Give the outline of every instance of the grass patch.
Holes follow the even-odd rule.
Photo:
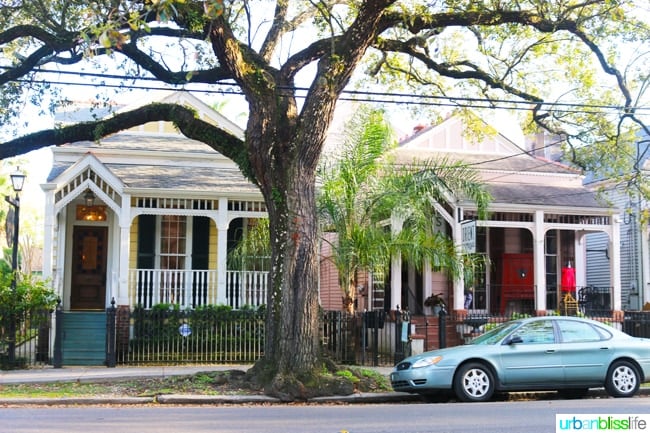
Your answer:
[[[129,397],[145,397],[163,394],[227,395],[250,394],[259,394],[260,392],[252,388],[243,380],[244,372],[222,371],[218,372],[206,372],[193,375],[175,376],[164,378],[143,378],[114,381],[88,382],[65,382],[6,384],[0,385],[0,398],[58,398],[104,396]]]

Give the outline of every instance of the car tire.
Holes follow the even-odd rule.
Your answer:
[[[470,402],[481,402],[489,400],[493,396],[495,389],[495,381],[494,376],[490,368],[481,363],[473,362],[464,365],[460,367],[454,379],[454,391],[456,395],[461,401]]]
[[[613,363],[610,367],[608,371],[605,384],[605,388],[608,394],[613,397],[630,397],[636,394],[640,385],[640,376],[635,365],[628,361],[621,360]]]

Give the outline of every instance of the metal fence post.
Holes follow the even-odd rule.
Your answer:
[[[438,315],[439,325],[439,349],[446,348],[446,318],[447,314],[446,309],[442,308]]]
[[[384,312],[382,311],[374,310],[373,329],[373,366],[378,366],[380,357],[379,348],[379,329],[384,327],[385,316],[383,316]]]
[[[395,364],[399,363],[404,357],[403,352],[403,346],[401,340],[402,324],[402,320],[401,313],[398,306],[395,312],[395,329],[394,342],[395,346],[394,363]]]
[[[106,366],[111,368],[116,366],[116,313],[115,300],[116,299],[112,298],[111,307],[107,308],[106,313],[106,327],[107,325],[106,334]]]
[[[62,355],[63,333],[64,314],[60,297],[57,301],[57,305],[55,311],[55,321],[54,319],[55,327],[54,347],[53,358],[53,368],[61,368],[63,363]]]

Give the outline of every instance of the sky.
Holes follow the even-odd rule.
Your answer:
[[[26,205],[33,205],[34,208],[44,208],[44,195],[39,185],[44,183],[51,168],[51,151],[48,149],[42,149],[19,157],[28,161],[28,163],[25,167],[28,175],[22,201]],[[521,139],[521,133],[517,128],[513,129],[504,128],[503,125],[517,125],[511,120],[506,118],[504,122],[503,118],[494,121],[503,126],[499,129],[515,141],[519,143]],[[421,121],[407,118],[402,118],[395,121],[402,129],[399,133],[400,136],[410,133],[415,125]],[[70,91],[70,99],[82,97],[87,99],[89,95],[88,87],[71,86]],[[224,114],[233,121],[240,123],[240,119],[235,115],[229,114],[242,112],[240,108],[231,108],[229,105],[229,109]],[[300,39],[294,40],[284,48],[295,50],[302,41]],[[41,129],[48,126],[40,120],[33,122],[35,129]],[[214,101],[224,97],[214,94]],[[88,71],[96,72],[90,65]],[[174,59],[166,59],[166,61],[174,62]],[[92,89],[90,95],[97,91]],[[211,103],[208,97],[205,102]],[[638,4],[645,4],[645,2],[641,2]],[[65,77],[68,81],[70,77]]]

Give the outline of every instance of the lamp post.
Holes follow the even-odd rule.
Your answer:
[[[12,239],[12,271],[11,290],[14,295],[16,291],[16,275],[18,267],[19,225],[20,202],[19,195],[23,188],[26,175],[17,168],[15,172],[10,175],[13,189],[16,194],[14,199],[5,195],[5,199],[12,207],[13,220],[11,229],[7,231],[7,240]],[[8,359],[9,365],[13,367],[15,363],[16,321],[16,317],[13,311],[10,317],[9,330]],[[11,215],[7,214],[8,221],[11,221]],[[7,224],[7,228],[11,227]]]

